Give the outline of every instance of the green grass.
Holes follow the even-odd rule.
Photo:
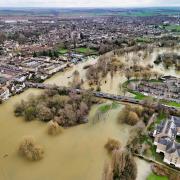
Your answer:
[[[153,173],[151,173],[147,178],[147,180],[168,180],[168,178],[164,176],[160,176],[156,175]]]
[[[153,131],[155,129],[155,125],[158,124],[160,124],[162,120],[165,120],[166,119],[166,115],[162,113],[159,115],[158,116],[154,123],[153,123],[149,126],[148,131]]]
[[[128,91],[129,92],[135,95],[135,97],[133,98],[140,100],[145,100],[143,99],[147,98],[152,96],[146,96],[139,92],[136,92],[128,88],[127,87],[130,82],[135,82],[139,80],[133,79],[128,81],[127,81],[123,83],[122,87],[127,89]],[[163,104],[170,106],[172,106],[180,108],[180,103],[179,103],[172,101],[161,100],[160,102]],[[151,79],[153,80],[147,80],[147,82],[153,82],[155,83],[162,82],[161,80]]]
[[[140,42],[148,43],[152,42],[152,40],[148,38],[143,37],[139,37],[135,39],[137,40],[135,41]]]
[[[103,113],[105,113],[112,109],[116,109],[119,105],[118,103],[114,102],[110,104],[106,104],[99,107],[99,110]]]
[[[97,53],[97,51],[93,49],[82,47],[81,48],[77,48],[74,50],[78,53],[85,54],[90,54]]]
[[[134,98],[139,100],[143,100],[149,96],[146,96],[139,92],[136,92],[132,90],[129,90],[127,91],[135,95],[135,97]]]
[[[166,119],[166,115],[163,113],[162,113],[159,115],[158,116],[155,122],[156,124],[160,124],[162,120],[165,120]]]
[[[76,48],[74,51],[74,52],[82,54],[97,54],[97,51],[93,49],[82,47],[80,48]],[[68,53],[68,49],[62,48],[60,48],[59,51],[60,54],[64,54]]]
[[[135,82],[139,80],[133,79],[128,81],[127,81],[123,83],[122,87],[127,89],[129,93],[130,92],[132,94],[136,95],[135,96],[134,98],[140,100],[144,100],[142,99],[146,98],[148,97],[139,92],[136,92],[132,90],[127,87],[130,82]]]
[[[173,101],[169,101],[161,100],[162,103],[166,105],[180,108],[180,103],[175,102]]]
[[[180,32],[180,25],[168,25],[163,27],[167,30],[168,30],[176,32]]]
[[[65,54],[69,51],[66,49],[59,49],[59,53],[61,54]]]

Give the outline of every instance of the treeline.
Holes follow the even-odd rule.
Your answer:
[[[114,73],[121,70],[124,66],[124,63],[120,61],[120,60],[113,56],[114,57],[110,57],[107,55],[103,55],[99,57],[97,64],[94,65],[89,67],[86,72],[86,77],[88,81],[89,85],[100,85],[100,82],[102,78],[106,77],[109,72],[110,72],[112,77],[113,77]]]
[[[175,66],[176,70],[180,70],[180,55],[179,55],[176,53],[165,53],[163,54],[159,54],[154,62],[156,64],[164,63],[163,64],[166,69],[168,69],[170,67]]]
[[[59,52],[55,50],[49,50],[47,51],[35,52],[33,53],[33,57],[46,56],[48,56],[52,58],[58,58],[59,56]]]
[[[47,122],[51,120],[56,121],[60,126],[67,127],[72,126],[78,124],[87,122],[87,116],[92,105],[98,103],[99,101],[98,99],[93,96],[90,92],[86,92],[80,95],[75,93],[76,92],[71,92],[67,94],[61,92],[61,93],[56,90],[49,90],[36,97],[31,96],[28,101],[21,101],[21,103],[17,104],[15,108],[14,112],[16,116],[23,116],[26,121],[30,121],[36,119]]]
[[[145,67],[138,64],[144,57],[145,56],[147,56],[146,53],[144,54],[139,53],[137,56],[133,56],[131,59],[126,53],[125,58],[125,62],[123,61],[115,55],[109,55],[107,54],[100,56],[97,62],[98,63],[94,65],[89,67],[88,68],[86,72],[86,77],[90,86],[95,85],[98,87],[102,86],[101,85],[101,80],[104,78],[110,73],[112,79],[116,72],[123,72],[128,81],[129,80],[132,78],[149,80],[153,78],[159,79],[160,75],[158,72],[154,71],[152,71],[153,66],[149,65],[148,65]]]

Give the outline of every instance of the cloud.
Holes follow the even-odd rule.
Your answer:
[[[180,6],[180,0],[0,0],[0,7],[130,7],[137,6],[135,7],[146,6]]]

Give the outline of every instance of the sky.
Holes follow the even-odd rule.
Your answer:
[[[167,6],[165,7],[174,6],[179,6],[180,8],[180,0],[0,0],[0,7],[150,7]]]

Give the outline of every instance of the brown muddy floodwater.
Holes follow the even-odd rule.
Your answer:
[[[50,84],[54,84],[62,86],[69,86],[72,81],[72,75],[75,70],[79,70],[80,76],[83,80],[84,81],[83,88],[87,89],[90,88],[86,80],[86,69],[83,69],[84,66],[96,63],[98,58],[94,59],[90,57],[88,60],[73,66],[64,72],[60,72],[55,75],[49,79],[45,81],[45,83]],[[156,58],[158,54],[174,52],[179,54],[179,52],[180,48],[173,48],[175,49],[169,48],[154,48],[154,49],[151,54],[147,56],[144,60],[142,58],[139,62],[142,66],[153,65],[153,66],[152,70],[164,75],[172,75],[180,78],[180,72],[174,70],[176,69],[173,68],[165,69],[162,64],[158,65],[156,65],[153,63]],[[118,72],[114,74],[113,78],[112,79],[110,73],[108,74],[106,78],[102,79],[101,84],[101,91],[104,92],[115,94],[123,95],[122,89],[120,88],[125,81],[127,80],[123,72]],[[126,55],[128,56],[130,61],[128,63],[126,60],[125,56],[119,56],[118,58],[123,61],[130,66],[131,64],[132,66],[132,58],[133,56],[137,56],[138,53],[133,52]],[[126,96],[133,96],[133,95],[127,92],[126,91]],[[107,55],[111,56],[113,54],[111,53],[107,53]],[[144,51],[140,51],[141,54]]]
[[[26,122],[21,118],[14,117],[13,113],[14,105],[24,99],[25,99],[31,94],[38,94],[42,91],[33,89],[29,89],[20,95],[15,96],[11,98],[0,107],[0,180],[41,180],[39,179],[48,180],[50,179],[55,180],[101,180],[101,176],[105,161],[109,160],[109,156],[104,148],[104,144],[106,143],[108,138],[113,138],[118,139],[124,146],[128,138],[131,127],[117,123],[117,114],[122,107],[120,104],[118,108],[109,111],[104,115],[102,119],[94,123],[94,115],[99,105],[95,105],[92,109],[89,115],[89,123],[66,129],[59,136],[52,137],[47,134],[47,124],[37,120],[30,122]],[[45,152],[44,159],[37,162],[33,162],[26,160],[18,155],[18,145],[23,136],[27,136],[28,135],[34,136],[37,141],[44,146]],[[146,175],[150,172],[150,165],[142,160],[137,159],[138,169],[138,180],[145,180]]]
[[[55,84],[61,86],[70,86],[70,84],[72,81],[72,75],[75,70],[78,70],[80,74],[81,79],[84,81],[83,88],[88,89],[90,88],[86,80],[86,69],[83,69],[84,66],[88,65],[92,65],[96,63],[97,63],[97,59],[93,59],[93,61],[90,57],[88,60],[73,66],[73,67],[70,68],[63,72],[60,72],[55,75],[49,79],[44,82],[47,84]],[[119,72],[115,74],[114,75],[112,79],[109,72],[108,76],[102,80],[101,85],[101,91],[104,92],[115,94],[123,94],[120,90],[119,85],[126,81],[126,80],[125,76],[120,72]]]
[[[128,139],[131,127],[129,126],[117,123],[117,113],[121,110],[122,105],[115,109],[111,110],[103,116],[101,120],[95,123],[93,121],[95,113],[99,105],[95,105],[91,110],[88,123],[70,128],[64,130],[62,134],[52,137],[47,134],[47,124],[37,120],[30,122],[26,122],[21,118],[16,118],[13,113],[14,105],[24,99],[25,101],[30,94],[38,94],[42,92],[41,90],[29,89],[21,94],[13,97],[0,106],[0,180],[59,180],[101,180],[102,172],[105,161],[108,161],[110,158],[103,145],[107,142],[108,138],[114,138],[119,140],[124,146]],[[33,162],[26,160],[18,155],[18,145],[22,138],[28,135],[34,136],[38,143],[42,144],[44,146],[45,154],[43,159],[37,162]],[[64,72],[58,73],[44,83],[58,84],[56,85],[68,86],[72,79],[72,73],[77,69],[80,73],[81,77],[85,78],[85,70],[83,69],[84,65],[96,63],[97,60],[90,59],[85,62],[78,64]],[[119,83],[123,83],[126,80],[122,74],[116,74],[112,80],[109,76],[107,77],[108,81],[102,85],[102,91],[119,94]],[[137,180],[145,180],[150,171],[150,164],[137,158],[136,160],[138,167],[138,175]],[[85,89],[89,86],[85,83]]]

